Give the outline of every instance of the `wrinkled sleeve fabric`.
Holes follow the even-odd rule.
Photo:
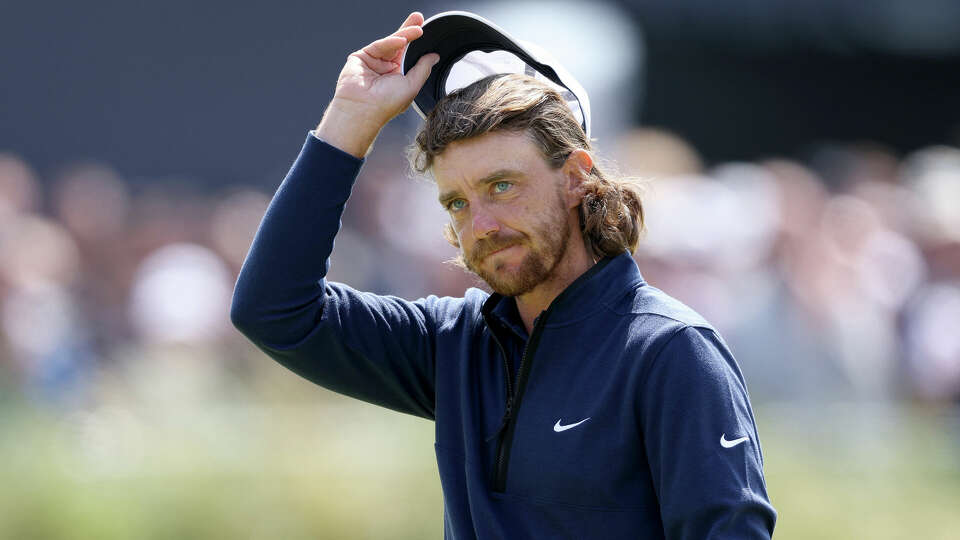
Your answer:
[[[362,292],[326,279],[335,237],[341,225],[341,216],[363,161],[316,138],[311,131],[299,155],[274,196],[262,220],[236,282],[230,316],[234,325],[268,356],[307,379],[336,392],[410,414],[432,419],[434,415],[434,350],[438,317],[454,316],[462,306],[462,299],[431,297],[414,301]]]
[[[651,364],[647,366],[638,403],[644,441],[655,489],[659,500],[665,537],[669,539],[766,539],[772,536],[777,515],[767,495],[763,471],[763,461],[755,421],[742,375],[726,345],[713,329],[685,326],[670,335]]]

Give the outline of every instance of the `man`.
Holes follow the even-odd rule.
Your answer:
[[[594,163],[585,129],[589,121],[575,116],[566,99],[550,85],[524,75],[493,75],[444,96],[428,115],[411,154],[414,166],[434,175],[441,203],[451,215],[446,235],[461,251],[461,264],[482,277],[495,293],[469,289],[463,298],[430,297],[414,301],[364,293],[325,279],[335,234],[353,182],[376,135],[389,120],[407,108],[423,86],[439,56],[425,53],[405,74],[399,69],[406,46],[423,35],[423,16],[413,12],[398,31],[350,55],[338,81],[335,97],[271,202],[237,282],[231,316],[234,324],[267,354],[295,372],[331,390],[436,421],[436,454],[444,497],[444,525],[446,538],[770,538],[777,517],[766,495],[758,436],[743,379],[733,357],[717,333],[698,314],[644,282],[631,255],[643,226],[639,193],[626,182],[607,178]]]

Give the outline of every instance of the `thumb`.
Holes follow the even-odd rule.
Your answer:
[[[405,76],[414,94],[418,93],[428,78],[434,65],[439,62],[440,56],[434,52],[421,57],[417,62],[414,67],[409,70]]]

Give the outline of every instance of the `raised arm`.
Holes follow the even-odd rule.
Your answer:
[[[433,352],[435,319],[455,316],[458,300],[430,298],[415,302],[364,293],[326,280],[330,257],[343,210],[366,152],[382,126],[407,107],[426,78],[433,59],[423,59],[405,77],[399,73],[399,61],[407,42],[421,35],[422,14],[413,13],[398,31],[350,55],[338,81],[336,95],[315,134],[308,135],[300,155],[277,191],[261,223],[236,283],[231,311],[232,323],[265,353],[301,376],[335,391],[387,407],[429,418],[433,416]]]

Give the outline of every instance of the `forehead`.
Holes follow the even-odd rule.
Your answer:
[[[441,190],[461,182],[467,182],[484,177],[497,170],[506,169],[521,171],[527,174],[535,174],[542,170],[548,169],[546,161],[535,142],[526,133],[498,131],[451,143],[444,151],[435,158],[432,169],[433,175]]]

